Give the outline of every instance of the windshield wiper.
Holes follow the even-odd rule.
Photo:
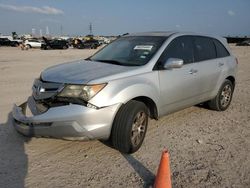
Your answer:
[[[108,63],[112,64],[126,66],[124,64],[118,61],[114,60],[93,60],[96,61],[101,62]]]
[[[92,61],[91,57],[89,57],[84,60],[91,61]]]
[[[140,64],[136,64],[124,63],[121,62],[116,60],[92,60],[95,61],[102,62],[112,64],[124,66],[142,66]]]

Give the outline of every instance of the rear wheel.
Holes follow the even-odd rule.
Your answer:
[[[231,81],[226,79],[222,85],[218,93],[215,98],[208,102],[208,104],[209,108],[213,110],[222,111],[226,110],[229,106],[231,102],[233,94],[234,88],[234,87]]]
[[[143,142],[144,138],[146,134],[148,122],[148,110],[144,103],[138,101],[134,101],[132,100],[120,108],[115,118],[112,129],[111,137],[113,146],[120,151],[124,153],[132,153],[137,151],[141,146]]]

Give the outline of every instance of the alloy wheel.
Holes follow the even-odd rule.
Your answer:
[[[145,133],[146,129],[147,121],[147,116],[145,112],[141,111],[140,112],[139,111],[135,117],[134,122],[132,126],[131,135],[131,142],[134,147],[138,146],[144,138]]]

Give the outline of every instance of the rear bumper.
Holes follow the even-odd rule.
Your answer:
[[[110,135],[113,121],[116,113],[120,106],[120,104],[110,106],[99,109],[98,110],[79,105],[72,104],[63,106],[50,108],[50,109],[42,114],[29,116],[30,117],[26,116],[26,110],[27,106],[31,109],[31,105],[26,102],[19,106],[14,105],[12,110],[13,118],[13,124],[16,130],[22,134],[28,136],[33,136],[50,137],[81,140],[100,139],[108,139]]]

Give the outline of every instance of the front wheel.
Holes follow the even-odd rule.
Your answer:
[[[115,118],[112,129],[111,138],[113,146],[117,149],[123,153],[132,153],[137,151],[141,146],[143,142],[144,138],[146,134],[148,122],[148,110],[144,103],[137,101],[131,100],[120,108]]]
[[[29,44],[27,44],[26,47],[28,49],[32,48],[33,47]]]
[[[234,88],[234,87],[231,81],[226,79],[222,85],[218,93],[215,98],[209,101],[208,104],[209,108],[213,110],[222,111],[226,110],[229,106],[231,102],[233,94]]]

